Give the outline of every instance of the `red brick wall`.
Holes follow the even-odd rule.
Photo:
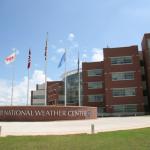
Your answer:
[[[145,66],[145,71],[146,75],[145,73],[146,77],[147,85],[148,88],[147,88],[149,100],[149,111],[150,109],[150,56],[148,48],[148,44],[147,39],[150,39],[150,33],[146,34],[145,33],[141,44],[142,46],[143,57]]]
[[[112,112],[112,105],[127,104],[137,104],[139,109],[137,110],[140,111],[144,111],[143,108],[143,101],[144,101],[142,84],[141,77],[141,73],[140,62],[138,52],[138,47],[136,46],[130,46],[132,47],[113,48],[105,48],[104,51],[104,63],[105,89],[105,97],[106,111],[108,112]],[[124,88],[127,87],[136,87],[136,96],[122,97],[112,97],[112,88]],[[126,71],[134,71],[134,75],[135,79],[134,80],[116,81],[112,81],[112,72],[123,72]],[[111,57],[118,57],[121,56],[132,56],[132,64],[115,65],[111,65]]]
[[[83,86],[82,84],[83,88],[83,105],[86,106],[94,106],[98,107],[100,106],[104,106],[104,102],[88,102],[88,95],[93,94],[93,95],[96,94],[104,94],[104,87],[100,89],[88,89],[88,82],[94,82],[103,81],[104,83],[104,75],[100,76],[90,77],[88,75],[88,70],[95,69],[103,69],[104,67],[104,62],[94,62],[90,63],[83,63],[82,66],[82,74]]]
[[[97,108],[95,107],[68,107],[70,106],[65,107],[57,106],[58,107],[48,106],[0,106],[0,121],[45,121],[64,120],[75,120],[92,119],[96,119],[97,117]]]

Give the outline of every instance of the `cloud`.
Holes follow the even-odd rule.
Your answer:
[[[68,38],[69,41],[73,41],[75,37],[74,33],[69,33]]]
[[[93,48],[92,50],[93,54],[92,57],[92,61],[103,61],[103,50],[99,48]]]
[[[88,57],[87,54],[83,53],[85,54],[82,54],[82,58],[84,59]]]
[[[64,53],[65,52],[65,48],[60,48],[56,50],[58,51],[56,52],[60,53]]]
[[[27,90],[27,80],[28,80],[27,76],[23,76],[25,77],[19,82],[20,83],[14,84],[14,95],[13,100],[14,98],[13,103],[15,105],[24,105],[26,104]],[[11,89],[11,81],[3,80],[5,79],[0,79],[0,105],[10,105]],[[30,91],[33,90],[35,90],[36,86],[36,84],[40,84],[44,83],[45,77],[44,72],[40,70],[35,70],[32,75],[30,79]],[[52,80],[48,77],[47,81],[51,81]],[[30,96],[30,93],[29,94]]]

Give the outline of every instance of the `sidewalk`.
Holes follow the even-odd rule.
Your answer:
[[[133,117],[114,117],[100,118],[93,120],[88,120],[68,121],[62,121],[42,122],[0,122],[1,130],[0,136],[15,135],[63,135],[70,134],[87,133],[91,133],[91,124],[94,124],[95,129],[95,133],[99,132],[112,131],[120,130],[133,129],[139,128],[150,127],[150,116],[135,116]]]

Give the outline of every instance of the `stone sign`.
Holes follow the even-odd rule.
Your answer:
[[[95,107],[87,107],[69,106],[65,107],[61,106],[0,106],[0,121],[45,121],[64,120],[73,120],[92,119],[96,119],[97,117],[97,108]]]

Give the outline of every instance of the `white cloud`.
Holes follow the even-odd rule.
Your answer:
[[[14,99],[13,103],[16,105],[22,105],[26,104],[27,90],[27,80],[28,80],[27,76],[23,76],[25,77],[19,82],[20,83],[14,84],[14,95],[13,99]],[[3,105],[10,105],[11,89],[11,81],[3,80],[5,79],[0,79],[0,104]],[[35,90],[36,86],[36,84],[42,84],[44,82],[45,78],[44,72],[40,70],[35,70],[32,75],[30,79],[30,91],[33,90]],[[46,80],[51,81],[51,79],[49,78]],[[30,93],[29,94],[30,96]]]
[[[60,48],[56,50],[58,51],[56,52],[60,53],[64,53],[65,52],[65,48]]]
[[[84,59],[87,58],[87,54],[83,53],[85,54],[82,54],[82,58]]]
[[[103,50],[98,48],[93,48],[92,51],[93,52],[92,61],[103,61]]]
[[[69,33],[68,38],[69,41],[73,41],[75,37],[74,33]]]

